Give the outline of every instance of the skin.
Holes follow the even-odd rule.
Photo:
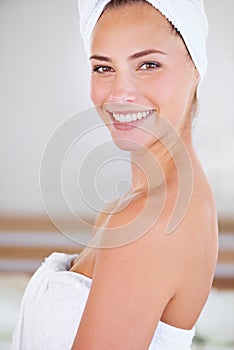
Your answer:
[[[99,229],[105,224],[102,240],[105,249],[86,249],[86,253],[72,265],[71,271],[84,274],[93,278],[91,290],[72,349],[148,349],[159,320],[179,328],[191,329],[197,320],[208,296],[212,283],[217,257],[217,229],[215,207],[212,193],[192,146],[190,117],[192,100],[199,80],[199,74],[188,56],[182,40],[172,32],[169,23],[161,14],[148,4],[137,4],[121,8],[106,10],[97,23],[92,35],[91,60],[92,69],[91,94],[92,99],[118,147],[131,151],[131,159],[145,171],[140,171],[138,166],[132,166],[132,194],[140,190],[141,195],[131,200],[128,206],[113,215],[102,214],[97,218],[96,225]],[[163,210],[159,218],[147,233],[129,244],[114,246],[124,227],[124,237],[131,237],[128,227],[129,222],[134,221],[143,210],[148,198],[148,185],[153,203],[157,203],[162,191],[162,184],[166,185],[167,193]],[[175,162],[179,163],[182,177],[187,175],[188,165],[182,154],[188,154],[193,173],[191,199],[180,223],[170,235],[165,234],[167,225],[177,197],[178,187],[178,177]],[[144,130],[137,128],[126,130],[114,128],[111,111],[129,112],[143,109],[154,111],[150,116],[142,120],[140,125]],[[148,54],[141,53],[149,50],[162,51]],[[161,125],[157,113],[164,117]],[[170,132],[170,137],[165,147],[165,141]],[[118,235],[109,234],[117,229]]]

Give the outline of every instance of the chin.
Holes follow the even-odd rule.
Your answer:
[[[143,145],[133,141],[122,138],[113,138],[113,141],[118,148],[124,151],[132,152],[137,151],[143,148],[146,148]]]
[[[123,136],[118,135],[118,136],[112,133],[111,134],[112,139],[115,144],[119,149],[130,152],[145,151],[151,147],[157,140],[153,137],[148,136],[150,135],[142,135],[145,133],[139,132],[141,133],[136,133],[133,135]]]

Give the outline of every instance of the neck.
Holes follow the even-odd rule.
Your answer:
[[[149,148],[140,149],[131,153],[132,186],[132,192],[147,192],[153,189],[159,189],[169,183],[171,179],[174,179],[181,175],[186,176],[191,169],[191,158],[193,150],[192,148],[191,131],[191,125],[188,125],[185,129],[185,126],[178,131],[170,126],[169,129],[164,131],[161,138],[156,140]]]

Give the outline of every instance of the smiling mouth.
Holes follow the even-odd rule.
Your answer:
[[[132,113],[128,112],[122,113],[124,112],[109,112],[113,119],[118,122],[121,123],[132,123],[143,119],[147,117],[155,111],[153,110],[146,110],[144,111],[140,111]]]

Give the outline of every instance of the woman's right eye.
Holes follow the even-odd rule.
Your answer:
[[[108,66],[103,66],[97,65],[99,66],[94,66],[93,68],[93,72],[100,74],[109,73],[114,71],[113,68],[112,68]]]

